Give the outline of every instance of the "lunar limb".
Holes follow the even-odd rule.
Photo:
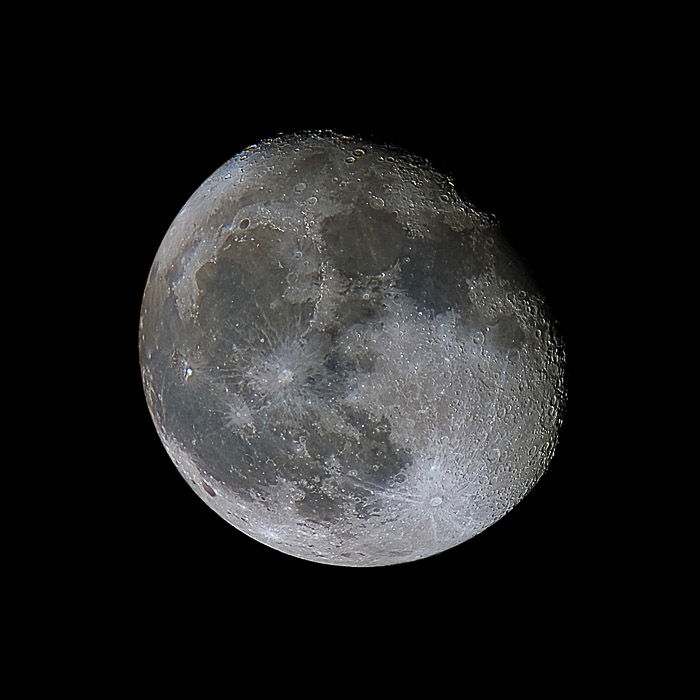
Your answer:
[[[157,432],[173,462],[198,495],[231,525],[272,548],[307,560],[344,566],[378,566],[422,559],[462,543],[500,519],[526,495],[544,473],[555,449],[565,395],[563,346],[539,292],[499,232],[497,221],[479,212],[459,195],[453,183],[424,161],[400,150],[325,131],[278,137],[247,148],[210,176],[177,214],[158,251],[145,290],[140,323],[140,359],[146,398]]]

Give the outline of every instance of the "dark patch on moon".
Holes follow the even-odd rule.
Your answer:
[[[329,217],[322,226],[322,233],[327,251],[338,270],[351,280],[361,275],[376,275],[389,268],[398,260],[406,239],[406,231],[401,227],[393,216],[385,212],[373,210],[368,206],[358,205],[351,210]]]
[[[439,314],[451,309],[460,308],[466,303],[470,277],[479,271],[470,243],[469,235],[465,232],[458,232],[446,225],[438,223],[431,225],[431,239],[414,239],[407,241],[404,250],[399,284],[416,303],[421,310]]]

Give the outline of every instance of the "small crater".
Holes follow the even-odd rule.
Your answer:
[[[245,218],[239,222],[239,227],[241,230],[245,230],[250,224],[250,220],[247,218]]]

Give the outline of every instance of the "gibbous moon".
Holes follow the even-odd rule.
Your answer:
[[[536,287],[500,234],[496,220],[479,212],[458,194],[452,181],[421,159],[394,148],[326,132],[282,136],[248,147],[211,175],[188,200],[171,225],[157,253],[145,290],[140,323],[140,359],[146,398],[158,435],[175,465],[197,494],[226,521],[261,543],[302,559],[343,566],[380,566],[421,559],[463,543],[503,517],[534,487],[554,453],[565,395],[563,347]]]

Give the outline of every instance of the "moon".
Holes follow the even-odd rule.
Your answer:
[[[278,136],[246,148],[211,175],[181,208],[159,247],[145,288],[140,321],[140,364],[146,400],[158,434],[172,461],[200,498],[230,524],[261,543],[297,558],[334,565],[368,567],[415,561],[459,545],[501,519],[535,486],[554,454],[565,398],[564,347],[541,293],[500,232],[496,218],[479,212],[458,192],[453,182],[423,159],[396,148],[326,131]]]

